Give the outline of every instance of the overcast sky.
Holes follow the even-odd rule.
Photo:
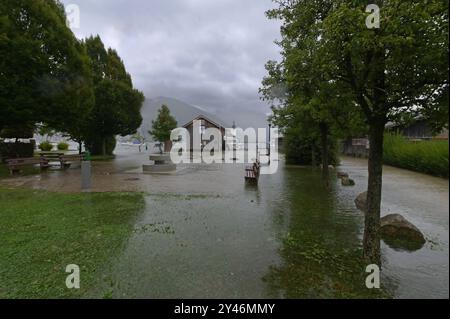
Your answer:
[[[258,91],[262,78],[265,74],[264,65],[268,59],[279,59],[279,49],[273,42],[279,38],[279,22],[266,19],[265,10],[275,7],[271,0],[67,0],[63,0],[64,5],[75,4],[79,6],[81,15],[80,28],[73,30],[79,39],[94,34],[99,34],[106,45],[115,48],[123,59],[136,87],[144,92],[147,98],[162,96],[173,97],[193,105],[200,106],[228,119],[232,118],[242,125],[263,125],[265,114],[270,111],[266,103],[260,101]]]

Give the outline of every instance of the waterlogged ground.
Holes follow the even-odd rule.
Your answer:
[[[229,167],[227,178],[217,183],[236,183],[236,187],[227,189],[226,194],[187,195],[173,194],[148,195],[146,199],[147,210],[138,223],[125,251],[105,278],[110,287],[103,287],[96,293],[110,295],[116,298],[202,298],[228,298],[303,297],[308,298],[373,296],[364,286],[362,265],[358,263],[360,214],[341,205],[342,212],[336,215],[335,208],[340,205],[322,194],[327,191],[318,184],[310,184],[319,175],[314,170],[293,168],[284,170],[277,175],[262,177],[259,188],[246,188],[242,182],[242,171]],[[192,188],[196,188],[201,181],[191,183]],[[298,188],[298,192],[288,191],[292,187]],[[301,173],[303,180],[298,178]]]
[[[384,166],[382,215],[397,213],[401,214],[419,228],[425,235],[427,242],[422,249],[413,252],[390,248],[382,241],[382,247],[384,268],[383,273],[393,284],[394,297],[401,298],[449,298],[449,180],[439,178],[392,167]],[[348,193],[353,194],[364,190],[367,185],[367,178],[366,161],[349,158],[343,158],[341,170],[348,171],[357,182],[357,186]]]
[[[124,150],[114,162],[94,163],[93,191],[145,191],[145,205],[122,252],[115,256],[105,266],[96,286],[85,297],[116,298],[264,298],[344,298],[349,297],[448,298],[449,277],[448,230],[449,209],[448,202],[448,181],[389,167],[385,167],[383,198],[383,214],[400,213],[420,228],[428,240],[424,247],[414,252],[393,249],[383,243],[382,291],[370,291],[364,287],[365,265],[360,261],[363,215],[354,206],[353,199],[366,188],[367,164],[364,160],[344,158],[340,170],[348,172],[356,182],[356,187],[344,188],[335,178],[330,189],[323,187],[319,171],[308,168],[286,167],[280,162],[277,174],[261,176],[259,187],[245,187],[242,165],[181,166],[176,173],[169,175],[143,175],[139,167],[148,156]],[[79,171],[75,169],[65,172],[54,171],[43,175],[0,180],[1,184],[70,192],[79,192]]]

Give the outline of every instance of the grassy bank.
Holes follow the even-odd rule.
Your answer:
[[[388,165],[441,177],[448,178],[449,176],[449,146],[448,141],[438,141],[440,140],[412,142],[399,135],[385,134],[384,151],[384,163]]]
[[[135,218],[143,208],[144,203],[142,194],[120,193],[61,194],[25,189],[8,189],[0,187],[0,298],[73,298],[82,297],[101,280],[103,271],[110,266],[109,261],[120,251],[131,232]],[[65,269],[68,264],[77,264],[81,271],[81,290],[68,290],[65,285],[66,276]]]

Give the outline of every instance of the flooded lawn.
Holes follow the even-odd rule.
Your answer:
[[[379,293],[368,291],[364,284],[364,266],[360,260],[363,223],[363,216],[354,206],[353,199],[366,188],[366,161],[344,158],[340,169],[349,173],[358,185],[346,189],[336,181],[329,190],[322,186],[320,171],[308,168],[282,167],[276,175],[262,176],[258,188],[246,187],[243,182],[242,168],[234,166],[211,166],[183,175],[190,190],[181,192],[175,185],[172,193],[146,196],[146,211],[137,224],[125,251],[107,275],[113,297],[170,298],[263,298],[267,297],[298,298],[388,297],[401,298],[448,298],[448,181],[389,167],[385,168],[383,214],[400,213],[417,225],[424,233],[429,242],[421,249],[414,252],[395,250],[383,243],[383,291]],[[205,178],[213,181],[215,186],[204,187]]]
[[[148,195],[146,212],[138,223],[126,249],[107,278],[113,298],[242,298],[351,297],[372,295],[364,287],[363,266],[357,262],[360,255],[358,238],[362,219],[359,212],[334,201],[334,190],[329,197],[320,182],[320,172],[309,169],[285,168],[277,175],[261,177],[259,188],[245,187],[241,170],[234,167],[223,167],[219,169],[229,171],[225,178],[216,182],[224,186],[228,185],[226,194],[190,195],[174,194]],[[201,181],[191,183],[192,190],[199,186]]]
[[[258,187],[245,186],[242,165],[183,166],[175,175],[143,175],[138,169],[147,156],[136,154],[132,156],[121,155],[112,163],[94,164],[94,190],[133,190],[145,192],[145,206],[123,251],[104,267],[103,275],[95,289],[88,293],[86,297],[139,298],[343,298],[370,297],[417,298],[448,298],[449,277],[448,244],[449,194],[448,181],[390,167],[385,167],[383,198],[383,214],[400,213],[422,230],[427,240],[425,247],[413,252],[394,249],[383,243],[382,291],[369,291],[365,286],[365,266],[360,259],[363,224],[363,214],[355,208],[353,201],[367,186],[367,163],[363,160],[344,158],[340,170],[347,172],[356,182],[356,187],[344,187],[334,178],[330,190],[323,187],[319,170],[297,167],[286,167],[281,163],[277,174],[262,176]],[[25,186],[70,192],[79,187],[76,170],[72,170],[62,179],[56,173],[40,178],[8,179],[7,184],[20,183]]]

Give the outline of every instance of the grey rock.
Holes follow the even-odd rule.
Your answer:
[[[340,178],[349,178],[349,174],[347,173],[338,171],[337,173],[337,177]]]
[[[359,195],[358,196],[355,200],[355,204],[358,209],[364,212],[368,211],[367,210],[367,192],[364,192]]]
[[[425,239],[423,235],[419,229],[414,225],[399,214],[391,214],[381,218],[380,225],[380,231],[382,238],[386,238],[390,239],[401,240],[416,243],[423,245],[425,243]]]
[[[351,179],[347,177],[345,177],[341,179],[341,182],[343,186],[354,186],[355,184],[354,180]]]

